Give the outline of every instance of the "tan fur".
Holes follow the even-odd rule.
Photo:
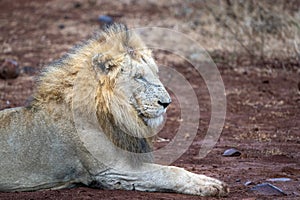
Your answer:
[[[145,125],[137,115],[136,111],[129,109],[131,107],[121,94],[117,94],[113,89],[115,86],[115,81],[120,70],[118,62],[121,62],[124,54],[130,53],[132,58],[136,59],[140,58],[141,54],[146,52],[150,57],[150,52],[139,39],[138,37],[129,36],[130,33],[126,32],[123,26],[114,26],[114,28],[109,29],[100,36],[95,36],[84,45],[76,49],[74,53],[70,53],[65,59],[53,64],[47,68],[40,78],[38,88],[34,96],[33,107],[37,107],[47,105],[51,101],[62,104],[67,104],[70,108],[73,100],[73,92],[86,93],[87,88],[91,88],[88,95],[84,100],[86,106],[82,106],[83,112],[89,111],[88,116],[96,107],[99,122],[104,131],[115,144],[124,149],[138,153],[143,152],[139,144],[137,139],[127,134],[121,133],[120,129],[124,131],[129,132],[140,137],[146,137],[152,134],[154,130]],[[95,73],[98,70],[93,68],[91,61],[96,52],[104,52],[105,54],[102,60],[112,62],[114,72],[108,76]],[[79,84],[78,91],[73,91],[74,84]],[[80,80],[76,78],[79,71],[82,71]],[[134,54],[128,51],[134,49]],[[138,49],[144,51],[139,53]],[[145,140],[149,143],[151,139]],[[114,41],[123,41],[118,43]],[[92,96],[96,93],[96,97]],[[118,131],[114,130],[118,127]]]
[[[171,191],[189,194],[202,195],[225,195],[228,188],[221,181],[200,175],[196,175],[179,168],[145,163],[151,163],[151,138],[155,132],[155,128],[161,121],[166,105],[171,102],[169,95],[159,80],[157,73],[158,69],[149,51],[137,35],[126,30],[125,26],[116,24],[104,31],[99,33],[85,43],[77,47],[60,60],[49,65],[41,75],[32,101],[28,107],[9,109],[0,112],[0,160],[0,191],[22,191],[49,188],[64,188],[79,183],[113,189],[134,189],[144,191]],[[87,144],[81,137],[91,138]]]

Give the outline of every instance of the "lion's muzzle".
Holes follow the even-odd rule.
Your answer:
[[[164,107],[165,110],[171,102],[171,100],[165,101],[161,101],[160,99],[157,103],[162,106]]]

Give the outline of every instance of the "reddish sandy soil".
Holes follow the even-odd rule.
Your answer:
[[[257,65],[241,66],[237,65],[233,66],[219,62],[217,64],[225,84],[227,100],[227,112],[225,125],[218,143],[204,159],[197,159],[203,135],[207,130],[210,117],[210,98],[204,82],[198,74],[186,63],[172,63],[165,54],[161,52],[156,55],[158,61],[172,65],[175,69],[183,74],[192,85],[198,97],[201,115],[198,133],[189,149],[173,164],[193,172],[208,175],[222,180],[229,184],[231,192],[226,199],[300,199],[300,93],[299,89],[300,75],[300,63],[283,62],[279,65],[277,61]],[[60,57],[66,50],[79,41],[87,38],[98,25],[97,18],[99,14],[109,14],[117,21],[132,23],[133,19],[140,19],[138,24],[144,25],[147,20],[158,20],[167,17],[166,13],[161,13],[161,8],[149,6],[134,5],[129,13],[129,5],[125,3],[110,3],[106,1],[94,5],[95,1],[83,4],[66,1],[38,1],[25,0],[21,1],[8,1],[2,0],[0,4],[0,25],[1,29],[0,38],[1,47],[0,54],[1,64],[4,59],[14,59],[19,63],[21,70],[19,78],[6,80],[0,79],[0,109],[25,105],[33,91],[36,77],[43,66],[51,61]],[[109,191],[89,188],[82,186],[77,188],[52,191],[20,192],[12,193],[0,193],[0,199],[126,199],[203,199],[199,197],[170,193],[151,193],[132,191]],[[174,97],[174,102],[168,110],[168,119],[165,126],[159,134],[164,138],[172,139],[174,133],[180,124],[178,103]],[[262,194],[249,190],[254,186],[260,183],[268,182],[267,179],[280,177],[291,178],[289,182],[270,182],[274,185],[282,189],[287,195],[270,196],[266,194]],[[239,157],[223,157],[222,154],[227,148],[235,147],[242,153]],[[163,147],[166,143],[155,143],[156,147]],[[248,181],[252,181],[249,186],[243,185]]]

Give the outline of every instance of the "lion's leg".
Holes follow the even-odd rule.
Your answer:
[[[219,180],[215,179],[202,175],[195,174],[187,171],[181,168],[170,166],[164,166],[153,164],[146,164],[142,167],[131,171],[111,169],[101,173],[96,176],[96,180],[103,187],[110,189],[123,189],[128,190],[151,191],[170,191],[180,193],[204,196],[223,196],[227,194],[229,190],[227,186]]]

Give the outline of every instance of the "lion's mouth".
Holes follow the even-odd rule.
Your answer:
[[[164,119],[164,115],[166,112],[166,108],[162,109],[152,109],[151,111],[147,112],[143,109],[142,109],[138,107],[134,105],[136,104],[132,104],[132,105],[136,111],[138,115],[142,120],[145,124],[145,125],[150,127],[152,128],[156,128],[160,126],[163,123]]]
[[[152,128],[156,128],[160,126],[163,123],[164,119],[164,114],[166,113],[166,109],[162,110],[160,110],[157,114],[152,116],[146,115],[144,113],[140,113],[140,116],[143,120],[146,125]]]
[[[146,125],[152,127],[150,128],[155,128],[159,127],[162,124],[164,117],[162,113],[160,116],[151,118],[146,117],[142,117],[142,118]]]

